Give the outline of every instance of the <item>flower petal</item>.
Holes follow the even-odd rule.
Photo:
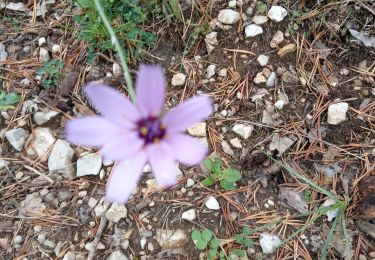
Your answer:
[[[176,159],[182,163],[186,165],[194,165],[200,163],[204,158],[207,153],[208,148],[198,140],[195,138],[188,136],[184,134],[173,134],[166,139],[167,144],[169,144],[171,148],[170,149],[173,153]]]
[[[146,65],[140,65],[138,76],[136,83],[137,103],[139,109],[144,117],[151,116],[158,116],[163,108],[164,101],[165,83],[166,85],[162,67],[158,66]]]
[[[198,96],[189,99],[178,106],[172,109],[165,115],[163,119],[163,123],[167,126],[167,133],[174,133],[183,131],[187,128],[198,122],[202,121],[210,115],[213,111],[213,104],[208,96]]]
[[[142,170],[146,162],[146,153],[142,152],[139,152],[130,159],[122,161],[115,165],[115,167],[108,181],[106,188],[106,199],[112,202],[123,203],[127,201],[132,192],[135,188],[142,174]]]
[[[90,146],[99,147],[101,146],[113,138],[119,135],[123,132],[122,129],[105,118],[98,116],[92,116],[88,117],[78,118],[71,120],[66,123],[66,140],[77,145]]]
[[[114,161],[127,159],[130,156],[139,150],[144,144],[144,140],[140,139],[137,132],[131,131],[124,134],[118,137],[114,137],[103,145],[102,149],[100,150],[105,159]]]
[[[166,147],[164,147],[160,145],[153,145],[150,147],[148,147],[148,154],[149,162],[151,166],[153,173],[159,185],[164,186],[170,186],[176,184],[177,180],[177,165],[175,159],[169,154],[172,152],[167,151]]]
[[[103,84],[92,82],[85,87],[86,94],[95,107],[102,115],[115,123],[125,127],[129,127],[133,126],[133,122],[139,121],[140,116],[139,112],[135,106],[121,93],[115,89]]]

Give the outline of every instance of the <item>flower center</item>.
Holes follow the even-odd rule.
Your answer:
[[[166,133],[166,129],[164,125],[160,122],[159,118],[153,117],[147,117],[149,118],[142,119],[137,123],[138,129],[139,137],[144,140],[145,144],[156,143],[158,143],[165,137]]]

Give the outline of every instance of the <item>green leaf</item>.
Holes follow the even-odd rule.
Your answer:
[[[247,226],[246,225],[243,229],[243,234],[246,235],[251,235],[253,233],[251,229]]]
[[[226,258],[225,252],[223,251],[221,251],[219,255],[220,259],[221,260]]]
[[[235,236],[235,240],[237,243],[242,245],[244,241],[244,236],[242,234],[238,234]]]
[[[245,255],[244,251],[239,249],[236,249],[232,252],[239,257],[244,257]]]
[[[202,232],[202,236],[205,241],[207,241],[207,243],[211,240],[212,236],[212,232],[208,229],[204,229]]]
[[[20,94],[19,96],[18,94],[13,92],[7,93],[3,92],[0,92],[0,110],[3,109],[15,108],[11,105],[13,105],[19,102],[20,98]]]
[[[204,164],[207,169],[213,173],[219,174],[221,173],[221,169],[222,161],[220,159],[216,158],[206,158],[208,159],[204,160]]]
[[[215,248],[213,248],[209,250],[208,255],[210,258],[214,259],[216,257],[217,253],[217,249]]]
[[[223,170],[223,175],[222,175],[225,181],[230,182],[235,182],[241,179],[241,173],[237,170],[229,168],[230,169],[227,169]]]
[[[232,190],[236,189],[236,187],[234,183],[232,182],[228,182],[224,180],[222,180],[221,179],[220,184],[225,190]]]
[[[217,238],[212,238],[212,240],[210,242],[211,247],[214,248],[218,248],[220,244],[220,240]]]
[[[202,233],[201,232],[197,230],[193,230],[191,236],[196,246],[199,250],[205,250],[208,244],[208,240],[207,242],[203,237]]]
[[[253,240],[250,238],[244,238],[244,243],[242,244],[248,247],[251,247],[253,244]]]
[[[213,185],[215,183],[212,177],[210,176],[206,178],[200,183],[204,186],[207,187]]]
[[[191,236],[194,241],[202,240],[202,237],[201,232],[195,229],[192,231],[192,232]]]

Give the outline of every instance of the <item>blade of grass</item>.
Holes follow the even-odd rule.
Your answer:
[[[125,79],[127,87],[126,88],[133,103],[136,103],[136,97],[135,92],[132,81],[128,66],[127,65],[125,55],[123,50],[114,31],[103,10],[100,4],[99,0],[94,0],[95,4],[95,6],[111,38],[111,41],[117,51],[121,64],[123,68],[124,79]]]
[[[341,217],[343,213],[343,208],[339,208],[339,211],[334,221],[326,239],[324,247],[322,251],[321,260],[326,260],[327,258],[328,253],[331,242],[332,237],[334,230],[335,230],[339,220]]]
[[[169,0],[169,4],[172,10],[172,11],[176,18],[178,22],[182,22],[183,20],[182,15],[181,17],[181,12],[180,5],[178,0]]]

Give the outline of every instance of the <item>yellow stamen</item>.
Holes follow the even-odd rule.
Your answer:
[[[159,125],[159,129],[162,130],[166,130],[166,126],[164,124],[160,123]]]
[[[161,140],[157,137],[156,136],[153,140],[154,145],[155,144],[158,144],[160,141]]]
[[[140,130],[141,134],[145,136],[145,134],[146,136],[148,132],[148,128],[146,127],[141,127]]]

